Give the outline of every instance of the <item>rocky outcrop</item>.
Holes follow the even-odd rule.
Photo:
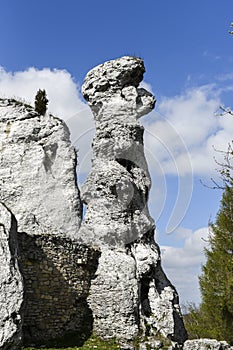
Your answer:
[[[18,223],[19,232],[26,232],[31,235],[38,234],[62,235],[76,238],[80,226],[82,211],[76,180],[76,157],[75,152],[70,142],[68,129],[63,121],[48,114],[44,116],[40,115],[31,107],[14,100],[0,99],[0,200],[6,204],[15,215]]]
[[[76,178],[76,155],[70,141],[68,129],[63,121],[49,114],[40,115],[31,107],[14,100],[0,99],[0,199],[14,214],[18,222],[19,260],[25,286],[23,315],[24,321],[23,331],[24,343],[31,344],[43,344],[57,338],[64,338],[75,332],[80,335],[76,337],[81,341],[90,334],[92,326],[92,314],[87,304],[88,287],[92,272],[96,267],[93,261],[97,259],[94,251],[75,242],[81,221],[82,209]],[[19,318],[19,303],[17,299],[21,286],[16,278],[11,277],[10,273],[18,273],[15,257],[5,256],[4,270],[9,271],[9,276],[0,271],[1,322],[5,325],[4,332],[16,332],[21,322]],[[75,258],[82,254],[85,260],[85,254],[92,257],[87,262],[78,264]],[[7,252],[6,241],[0,241],[0,249]],[[3,336],[0,342],[8,344]],[[13,294],[14,286],[16,295]]]
[[[224,341],[218,341],[214,339],[196,339],[194,340],[187,340],[184,344],[183,350],[232,350],[233,348],[233,347],[232,347]]]
[[[85,217],[79,232],[79,239],[86,244],[98,247],[101,251],[96,277],[91,283],[90,294],[88,300],[93,313],[94,321],[94,333],[106,338],[112,337],[128,340],[138,336],[140,332],[147,336],[156,336],[161,335],[168,338],[177,343],[183,343],[187,337],[180,312],[177,292],[166,277],[161,267],[160,250],[154,239],[155,224],[149,213],[147,205],[151,182],[144,153],[143,140],[143,126],[137,121],[140,117],[154,109],[155,100],[152,94],[143,89],[138,87],[142,79],[145,68],[142,60],[134,57],[122,57],[122,58],[107,62],[94,68],[87,74],[82,90],[84,96],[91,108],[95,119],[96,129],[96,134],[93,141],[93,152],[92,169],[81,191],[82,199],[87,206]]]
[[[22,340],[22,315],[23,293],[23,288],[22,277],[19,269],[18,262],[17,231],[17,224],[15,218],[7,208],[0,202],[0,350],[18,350]]]
[[[0,227],[1,231],[0,252],[1,265],[0,284],[0,323],[0,350],[15,349],[19,346],[23,328],[24,345],[61,344],[81,345],[92,332],[104,338],[118,338],[122,349],[133,349],[132,340],[140,336],[141,342],[140,347],[161,347],[161,338],[165,337],[180,346],[187,338],[180,311],[177,292],[162,270],[159,247],[154,240],[155,224],[149,213],[147,205],[151,182],[143,147],[143,128],[137,119],[154,109],[155,100],[151,93],[138,87],[145,71],[142,59],[124,57],[101,65],[88,72],[83,88],[83,93],[93,112],[96,124],[96,133],[93,143],[93,159],[91,171],[82,189],[82,198],[87,206],[85,217],[80,229],[82,206],[76,179],[76,155],[69,139],[69,132],[63,121],[48,114],[40,115],[31,107],[14,100],[0,99],[0,199],[3,203],[0,208],[1,216]],[[24,322],[22,327],[23,286],[20,270],[24,281]],[[15,217],[8,211],[5,205],[14,213]],[[143,336],[147,336],[147,343],[143,342]],[[19,256],[19,271],[17,255]]]

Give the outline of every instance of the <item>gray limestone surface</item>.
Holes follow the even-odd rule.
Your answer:
[[[76,180],[76,155],[74,149],[71,145],[68,128],[63,121],[48,114],[40,115],[31,107],[11,99],[0,99],[0,200],[6,204],[16,217],[18,224],[18,230],[30,234],[48,234],[63,235],[75,238],[81,223],[82,207]]]
[[[87,74],[82,89],[83,95],[88,102],[94,116],[96,128],[96,132],[93,142],[93,156],[91,172],[81,190],[81,197],[87,207],[85,217],[78,235],[81,242],[100,248],[101,254],[95,279],[92,281],[88,300],[93,313],[94,321],[93,327],[95,333],[105,338],[114,337],[129,340],[141,334],[148,336],[157,336],[161,335],[181,345],[187,338],[180,310],[177,292],[167,278],[161,267],[160,249],[154,240],[155,224],[148,211],[148,198],[151,185],[151,181],[144,153],[143,138],[144,129],[137,119],[153,110],[155,103],[154,95],[139,87],[145,71],[143,61],[138,58],[126,56],[115,60],[109,61],[94,68]]]
[[[233,348],[227,342],[223,341],[218,341],[214,339],[206,339],[205,338],[201,339],[187,340],[184,344],[183,350],[232,350]]]
[[[7,208],[0,202],[0,350],[19,350],[22,338],[22,315],[23,293],[23,283],[21,274],[19,268],[17,254],[18,256],[17,239],[17,224],[15,218]]]

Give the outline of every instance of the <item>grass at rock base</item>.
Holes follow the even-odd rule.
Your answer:
[[[104,341],[100,339],[93,336],[87,340],[81,347],[64,347],[58,348],[60,347],[52,348],[44,348],[46,347],[34,348],[32,347],[22,348],[22,350],[37,350],[41,349],[46,350],[91,350],[118,350],[121,348],[120,347],[114,340],[108,341]]]

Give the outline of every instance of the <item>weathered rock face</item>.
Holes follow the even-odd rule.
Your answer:
[[[143,128],[139,123],[137,119],[153,109],[155,102],[154,97],[147,91],[138,87],[145,71],[142,59],[130,57],[124,57],[116,60],[107,62],[93,69],[87,74],[83,87],[83,94],[92,109],[96,125],[96,133],[93,143],[93,159],[91,172],[81,191],[82,199],[87,206],[85,218],[79,232],[80,240],[91,245],[98,246],[101,250],[101,256],[95,278],[92,282],[90,290],[89,301],[94,317],[94,332],[104,337],[115,337],[123,339],[131,339],[139,335],[139,330],[143,330],[144,335],[156,335],[161,334],[180,344],[185,341],[187,337],[180,312],[177,292],[166,277],[161,267],[159,246],[154,242],[154,234],[155,224],[149,214],[147,203],[151,182],[144,153],[143,140]]]
[[[194,340],[187,340],[184,344],[183,350],[232,350],[233,348],[233,347],[232,347],[224,341],[218,341],[214,339],[196,339]]]
[[[13,100],[0,100],[0,200],[6,204],[15,215],[18,222],[19,260],[25,286],[23,315],[24,321],[23,332],[24,344],[43,344],[61,338],[74,333],[78,333],[76,340],[81,341],[90,334],[92,326],[92,314],[87,304],[86,297],[88,293],[88,287],[92,272],[96,269],[97,259],[95,251],[78,244],[75,240],[81,222],[82,210],[76,179],[76,155],[69,138],[69,131],[63,121],[48,114],[44,116],[40,115],[31,107]],[[4,302],[3,307],[7,309],[7,302],[1,289],[0,295]],[[82,263],[78,264],[76,260],[83,253]],[[90,261],[83,263],[87,254]],[[10,270],[10,259],[6,264]],[[1,288],[5,288],[5,284],[1,281]],[[5,249],[1,242],[0,249]]]
[[[6,100],[0,99],[0,200],[6,204],[15,215],[18,223],[19,232],[26,232],[31,235],[36,234],[48,234],[63,235],[71,237],[76,237],[80,225],[82,212],[76,180],[76,155],[69,139],[69,132],[63,121],[48,114],[44,116],[37,114],[33,108],[12,100]]]
[[[17,241],[17,224],[15,219],[8,209],[0,202],[0,349],[3,350],[18,350],[20,346],[22,338],[22,315],[23,293],[23,286],[21,272],[20,274],[17,258],[18,254]]]
[[[155,102],[154,97],[143,89],[136,89],[143,76],[144,68],[142,60],[126,57],[115,61],[111,61],[97,67],[88,73],[83,88],[83,94],[89,103],[94,115],[96,126],[96,133],[93,143],[93,150],[94,156],[92,170],[82,189],[82,198],[88,205],[84,224],[79,235],[85,240],[103,245],[110,246],[125,247],[126,244],[144,236],[146,232],[154,228],[154,223],[148,212],[147,202],[150,185],[150,178],[143,148],[143,127],[136,121],[140,116],[152,110]],[[83,234],[87,229],[87,235]]]

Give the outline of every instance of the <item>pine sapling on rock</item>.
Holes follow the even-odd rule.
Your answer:
[[[35,110],[38,114],[43,115],[45,115],[47,108],[48,101],[45,90],[43,90],[39,89],[36,95],[35,100]]]

